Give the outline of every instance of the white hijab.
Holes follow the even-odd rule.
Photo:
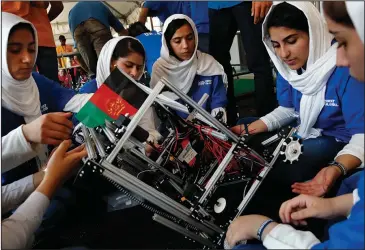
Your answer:
[[[25,122],[29,123],[37,118],[41,116],[39,92],[36,84],[32,76],[32,74],[28,79],[21,81],[15,80],[11,75],[8,68],[7,59],[7,47],[10,31],[16,25],[20,23],[25,23],[30,24],[34,31],[36,54],[37,54],[38,43],[36,30],[31,23],[15,15],[4,12],[2,12],[2,23],[1,27],[2,33],[2,82],[1,86],[2,90],[2,106],[11,111],[19,115],[24,117]]]
[[[175,85],[186,94],[187,94],[191,87],[196,74],[204,76],[222,75],[223,81],[226,85],[227,81],[227,78],[223,68],[213,57],[208,54],[200,52],[197,48],[198,46],[198,33],[195,24],[188,16],[180,14],[176,14],[171,16],[164,22],[162,38],[162,45],[159,59],[154,63],[150,85],[152,89],[162,77],[163,77]],[[192,28],[195,36],[195,50],[192,56],[189,60],[181,61],[170,55],[167,45],[168,41],[165,40],[164,34],[169,24],[176,19],[184,19],[188,21]],[[180,99],[173,92],[163,92],[166,96],[174,100]]]
[[[337,44],[331,45],[333,36],[329,33],[324,19],[314,5],[309,2],[298,2],[292,1],[288,3],[301,10],[307,18],[309,29],[309,55],[306,66],[306,70],[299,76],[295,70],[291,70],[276,54],[271,42],[267,28],[267,24],[270,14],[279,2],[274,2],[265,19],[263,25],[263,40],[270,57],[281,76],[288,81],[291,86],[299,91],[303,94],[300,104],[300,114],[301,124],[298,132],[301,137],[305,138],[318,136],[321,132],[313,128],[322,109],[325,103],[325,94],[327,82],[336,66],[336,52]]]
[[[110,74],[110,65],[113,53],[118,42],[124,39],[129,38],[133,39],[139,42],[140,43],[141,42],[137,39],[133,37],[129,36],[123,36],[115,38],[114,38],[108,41],[103,47],[100,53],[97,63],[97,72],[96,77],[97,85],[98,89],[104,82]],[[139,79],[142,77],[143,71],[140,76],[137,78]],[[144,46],[141,43],[142,47]]]
[[[347,10],[350,17],[359,35],[359,36],[363,43],[364,43],[364,1],[345,1]]]

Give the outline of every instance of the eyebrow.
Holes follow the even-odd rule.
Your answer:
[[[178,37],[174,37],[171,39],[180,39],[184,36],[180,36]],[[185,36],[189,36],[193,35],[193,32],[192,32],[187,35]]]
[[[9,45],[7,46],[21,46],[24,44],[16,42],[11,42],[7,44]],[[28,44],[28,46],[33,45],[35,45],[35,42],[32,42]]]
[[[288,36],[283,39],[283,41],[286,41],[291,38],[298,35],[299,34],[292,34]],[[279,42],[275,41],[271,40],[272,43],[277,43]]]
[[[126,60],[128,61],[125,62],[130,63],[134,65],[142,67],[143,65],[142,63],[142,65],[135,63],[131,61]]]
[[[338,31],[333,31],[329,30],[329,34],[330,33],[334,35],[338,34]]]

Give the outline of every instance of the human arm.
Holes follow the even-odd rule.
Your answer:
[[[142,7],[139,15],[138,21],[142,23],[143,24],[145,24],[147,20],[149,9],[145,7]]]
[[[280,217],[283,223],[299,225],[300,224],[305,225],[307,224],[305,220],[309,218],[314,218],[325,219],[327,220],[342,216],[348,216],[350,212],[354,202],[353,203],[354,197],[352,193],[332,198],[322,198],[314,196],[306,195],[300,195],[292,199],[287,201],[282,204],[279,213]]]
[[[254,18],[254,24],[256,24],[260,22],[260,21],[264,19],[269,10],[272,5],[272,1],[252,1],[251,16],[255,17]]]
[[[108,7],[104,6],[107,10],[108,14],[108,20],[110,25],[120,36],[124,35],[128,35],[128,32],[124,27],[121,22],[117,19],[109,9]]]
[[[48,13],[48,17],[50,22],[52,21],[59,16],[62,12],[64,8],[62,1],[49,1],[50,6],[51,6],[49,11]]]
[[[3,186],[2,187],[1,204],[1,208],[2,214],[6,213],[15,208],[25,200],[38,186],[42,180],[44,176],[44,171],[39,171],[39,172],[21,179],[10,184]]]
[[[337,155],[333,160],[343,165],[347,172],[358,168],[364,161],[364,105],[365,105],[363,96],[364,90],[364,84],[350,77],[349,81],[346,86],[344,92],[341,96],[341,106],[342,112],[346,125],[346,129],[350,132],[352,136],[349,142]],[[295,183],[292,187],[294,193],[307,194],[321,196],[325,194],[333,186],[336,181],[342,174],[339,167],[329,165],[323,169],[310,181],[303,183]]]
[[[210,105],[212,117],[217,115],[219,111],[223,111],[223,115],[222,119],[225,124],[227,120],[227,116],[225,108],[227,104],[227,93],[221,76],[214,76],[212,80],[212,85],[213,89],[212,91],[212,95],[210,98],[211,102]]]
[[[71,141],[64,141],[57,149],[51,157],[47,165],[47,169],[44,177],[42,181],[35,191],[28,198],[10,217],[2,221],[2,247],[5,249],[23,249],[28,247],[33,234],[39,226],[41,224],[42,218],[49,204],[51,197],[70,171],[77,166],[82,157],[87,155],[86,151],[83,147],[79,147],[69,152],[66,152],[71,144]]]
[[[310,232],[299,231],[288,225],[280,224],[271,221],[264,229],[261,236],[261,240],[263,241],[263,245],[268,249],[309,249],[314,245],[319,243],[319,240]],[[238,242],[246,240],[258,239],[257,232],[262,224],[270,218],[260,215],[245,215],[247,216],[242,216],[234,220],[229,227],[226,236],[226,241],[230,247],[234,247]]]

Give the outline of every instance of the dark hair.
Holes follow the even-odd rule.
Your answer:
[[[145,62],[145,51],[141,43],[138,41],[132,38],[126,38],[121,40],[117,43],[117,44],[112,55],[112,60],[118,60],[118,58],[123,57],[127,57],[129,54],[134,52],[140,54],[143,58]]]
[[[66,40],[65,36],[64,35],[60,35],[59,38],[59,40]]]
[[[333,1],[335,2],[329,1],[324,1],[323,4],[323,8],[326,15],[335,22],[351,28],[355,28],[354,27],[353,23],[347,11],[345,2],[343,1]]]
[[[128,34],[133,37],[135,37],[141,34],[150,32],[150,30],[142,23],[138,21],[130,25],[128,29]]]
[[[189,22],[185,19],[176,19],[172,21],[171,22],[166,29],[166,30],[164,33],[164,37],[166,41],[167,46],[169,50],[170,55],[171,55],[177,58],[178,60],[178,58],[174,52],[170,44],[170,42],[172,38],[176,31],[184,25],[188,25],[192,28]]]
[[[305,15],[301,10],[294,6],[288,3],[284,2],[283,2],[274,7],[268,18],[267,24],[267,28],[269,31],[269,28],[274,27],[284,27],[297,30],[303,31],[309,34],[309,30],[308,21]]]
[[[35,34],[33,29],[31,25],[27,23],[19,23],[15,25],[14,25],[10,31],[9,33],[9,37],[16,31],[22,29],[24,29],[30,31],[33,37],[34,40],[35,38]]]

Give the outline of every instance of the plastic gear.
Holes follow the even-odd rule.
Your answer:
[[[303,152],[303,146],[300,139],[297,137],[288,137],[284,142],[280,152],[281,155],[285,155],[285,159],[282,161],[286,162],[289,161],[291,165],[294,161],[299,161],[299,158],[300,156]]]

